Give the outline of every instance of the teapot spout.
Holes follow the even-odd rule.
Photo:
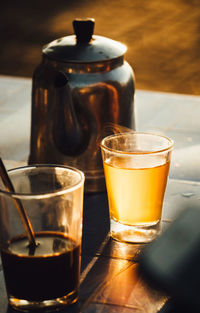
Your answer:
[[[71,92],[67,76],[61,72],[57,72],[54,82],[56,94],[55,118],[54,125],[54,140],[57,147],[60,151],[66,155],[70,155],[73,156],[77,155],[82,152],[83,148],[83,133],[74,108]]]

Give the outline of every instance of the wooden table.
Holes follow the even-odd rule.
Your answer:
[[[140,313],[138,312],[152,313],[157,312],[163,305],[166,299],[160,292],[153,290],[143,282],[137,273],[137,257],[143,245],[135,245],[120,243],[112,240],[109,236],[109,221],[107,199],[105,193],[86,195],[84,202],[81,285],[80,290],[80,301],[62,312],[107,312]],[[199,120],[200,114],[200,97],[139,90],[136,93],[136,112],[137,130],[146,131],[151,131],[167,135],[174,139],[175,143],[170,173],[170,177],[167,188],[163,207],[162,228],[166,227],[185,206],[189,207],[200,199],[200,124]],[[31,104],[31,79],[0,76],[0,154],[8,168],[26,164],[28,159],[29,151]],[[1,264],[0,262],[0,313],[15,312],[8,306]]]

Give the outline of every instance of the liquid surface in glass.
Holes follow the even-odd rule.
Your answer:
[[[169,169],[169,162],[152,167],[144,168],[134,168],[130,161],[125,160],[121,158],[114,157],[104,162],[104,169],[106,180],[110,213],[110,217],[116,221],[128,225],[136,225],[151,224],[159,221],[161,215],[163,199],[166,186]]]
[[[31,301],[40,301],[62,297],[72,292],[78,288],[80,269],[80,245],[78,245],[70,238],[56,232],[41,232],[36,234],[35,238],[38,245],[34,251],[29,250],[29,242],[25,236],[14,237],[8,244],[7,249],[2,249],[1,254],[7,290],[12,297]]]

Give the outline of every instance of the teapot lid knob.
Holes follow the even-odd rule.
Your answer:
[[[92,18],[89,18],[85,19],[75,19],[73,22],[73,26],[77,41],[77,43],[89,43],[92,38],[92,37],[94,30],[95,20]]]

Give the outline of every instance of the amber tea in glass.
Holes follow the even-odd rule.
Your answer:
[[[173,147],[173,141],[166,137],[149,133],[127,132],[109,136],[103,139],[101,146],[106,184],[108,196],[110,217],[111,221],[111,233],[112,237],[120,241],[133,242],[149,242],[159,233],[163,202],[169,170],[172,147]]]

